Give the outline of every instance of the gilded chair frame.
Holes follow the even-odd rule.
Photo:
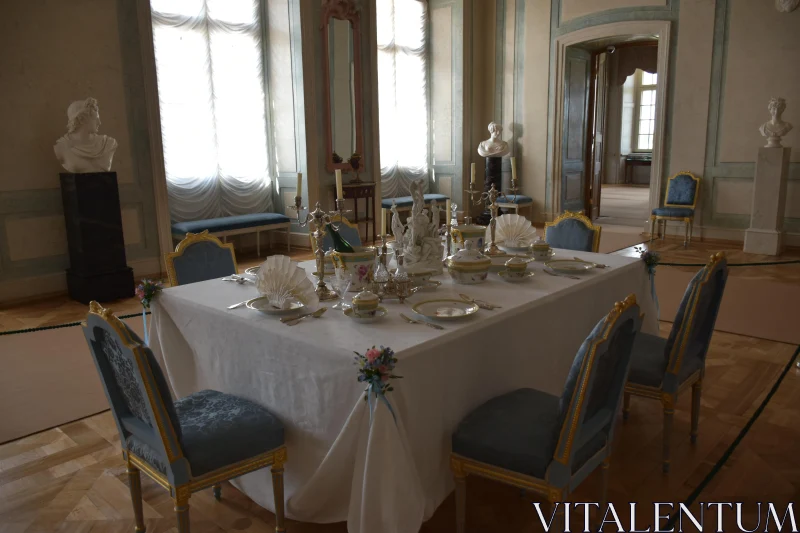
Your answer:
[[[668,207],[687,208],[695,211],[700,194],[700,190],[701,178],[688,171],[680,171],[669,177],[667,181],[667,186],[664,207]],[[692,204],[673,204],[665,202],[669,197],[670,188],[674,179],[681,175],[688,175],[695,183],[695,192]],[[650,241],[651,243],[656,233],[656,224],[658,221],[660,237],[663,239],[666,232],[666,221],[672,221],[683,222],[685,226],[684,249],[691,243],[691,236],[693,229],[693,221],[694,215],[687,217],[680,217],[666,216],[651,214],[650,219],[651,228],[650,235]],[[662,220],[664,225],[663,230],[661,228]]]
[[[165,253],[165,261],[169,282],[171,286],[179,286],[176,271],[174,265],[175,258],[182,256],[187,249],[192,245],[200,242],[209,241],[221,248],[226,248],[230,250],[235,270],[238,274],[238,265],[235,253],[233,243],[224,243],[215,236],[211,234],[207,229],[200,233],[187,233],[184,239],[177,244],[174,252]]]
[[[343,224],[349,228],[358,230],[358,225],[351,222],[345,217],[343,215],[339,215],[332,218],[331,222],[338,224]],[[317,250],[317,245],[316,240],[313,234],[316,229],[313,221],[308,224],[309,230],[309,235],[311,246],[312,251]]]
[[[450,465],[455,478],[456,494],[457,533],[463,533],[465,528],[466,490],[466,476],[474,475],[500,482],[541,495],[552,506],[564,500],[596,466],[591,469],[591,458],[576,473],[572,472],[572,450],[591,390],[592,373],[584,371],[593,365],[599,347],[606,343],[618,320],[632,307],[636,305],[636,297],[632,293],[623,302],[617,302],[611,312],[606,316],[602,333],[596,337],[590,350],[583,359],[581,370],[582,379],[576,383],[571,400],[568,413],[562,425],[552,461],[543,479],[520,473],[479,461],[451,452]],[[605,454],[600,467],[602,471],[602,500],[600,504],[601,509],[605,508],[610,460],[610,439],[592,458]],[[551,478],[564,478],[566,483],[554,483]],[[640,325],[644,315],[639,314],[638,319]],[[575,483],[576,476],[582,476],[579,481]]]
[[[164,402],[155,380],[143,345],[134,338],[128,329],[111,311],[92,300],[87,319],[81,324],[88,341],[93,337],[92,324],[99,320],[103,321],[115,332],[125,349],[131,352],[142,380],[140,384],[144,397],[148,398],[146,404],[147,412],[155,423],[160,439],[161,450],[169,462],[166,474],[160,472],[143,459],[126,448],[123,428],[115,416],[115,420],[121,439],[123,458],[126,462],[135,521],[135,532],[140,533],[147,531],[144,522],[140,472],[144,472],[154,481],[168,491],[173,500],[179,533],[189,533],[189,498],[192,493],[211,487],[216,499],[221,499],[221,483],[271,465],[273,488],[275,496],[276,533],[285,532],[283,476],[287,453],[285,445],[276,448],[264,453],[196,477],[191,475],[191,467],[185,457],[174,427],[164,408]],[[103,386],[109,405],[114,405],[112,396],[103,379]],[[95,361],[99,375],[103,376],[99,363]]]
[[[585,225],[586,227],[594,232],[592,244],[592,252],[598,254],[601,235],[602,226],[593,224],[591,220],[582,213],[578,212],[565,211],[551,222],[545,222],[545,241],[548,228],[558,225],[561,221],[569,219],[574,219],[579,221]]]
[[[687,346],[687,342],[693,329],[700,294],[704,289],[720,261],[726,258],[724,251],[711,256],[705,270],[705,274],[696,284],[690,296],[690,303],[684,311],[682,328],[676,339],[669,357],[664,379],[666,383],[668,376],[673,376],[674,389],[669,391],[664,382],[658,387],[626,382],[623,404],[623,419],[627,420],[629,416],[631,396],[638,396],[661,401],[663,410],[662,470],[669,473],[671,462],[671,442],[674,412],[679,395],[688,389],[692,389],[691,427],[690,434],[691,443],[695,444],[697,440],[699,421],[700,404],[705,365],[690,375],[681,383],[677,381]]]

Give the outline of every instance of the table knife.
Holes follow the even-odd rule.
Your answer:
[[[543,270],[547,273],[553,276],[560,277],[564,277],[569,279],[580,280],[581,278],[574,276],[563,274],[557,273],[553,271],[546,267]]]

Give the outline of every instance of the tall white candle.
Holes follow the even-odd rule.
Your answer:
[[[516,182],[517,178],[516,172],[515,157],[511,157],[510,160],[511,166],[512,182]]]
[[[386,235],[386,211],[385,209],[381,209],[382,218],[381,223],[381,235]]]
[[[446,225],[450,225],[451,217],[451,203],[450,199],[446,199],[446,204],[445,213],[446,211],[445,217]]]
[[[300,197],[302,196],[302,173],[297,173],[297,179],[296,192],[295,196]]]
[[[473,184],[475,183],[475,174],[476,168],[475,163],[471,163],[471,178],[470,183]]]
[[[335,172],[336,185],[337,199],[341,200],[343,197],[342,180],[342,176],[341,169],[336,169]]]

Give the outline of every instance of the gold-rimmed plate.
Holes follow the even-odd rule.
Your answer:
[[[259,272],[260,266],[256,266],[248,268],[245,270],[245,274],[247,274],[253,276],[257,276],[258,272]]]
[[[305,309],[305,305],[302,302],[291,300],[286,308],[277,308],[270,304],[268,297],[264,296],[260,296],[247,301],[244,305],[249,309],[254,310],[268,315],[279,316],[286,316],[300,313]]]
[[[456,320],[468,317],[477,313],[479,308],[477,304],[462,300],[450,299],[435,299],[421,302],[412,306],[412,310],[419,315],[434,320]]]
[[[588,262],[569,259],[556,259],[545,262],[545,266],[557,272],[571,274],[582,273],[594,268],[593,264]]]

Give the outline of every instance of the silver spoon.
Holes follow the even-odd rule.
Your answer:
[[[314,312],[303,314],[299,316],[288,318],[282,318],[281,322],[287,325],[292,326],[297,324],[304,319],[310,316],[315,318],[319,318],[327,311],[328,307],[322,307]]]
[[[409,323],[414,324],[422,324],[437,330],[441,330],[445,329],[442,326],[428,322],[424,321],[414,320],[402,313],[400,313],[401,318],[402,318]]]

